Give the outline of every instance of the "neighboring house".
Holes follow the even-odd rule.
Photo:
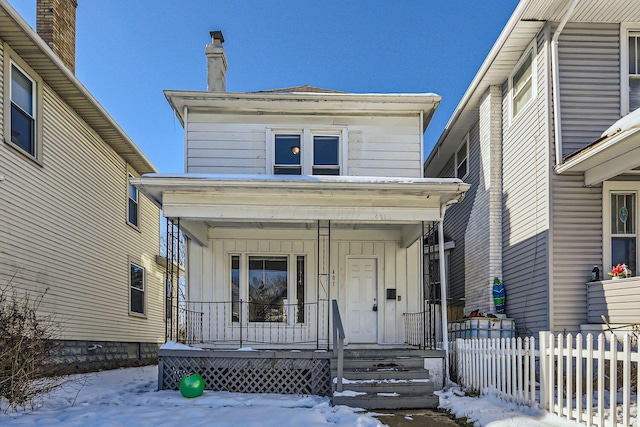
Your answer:
[[[40,314],[53,314],[61,326],[62,362],[84,369],[155,360],[158,346],[165,338],[164,267],[155,263],[159,250],[159,209],[128,182],[130,177],[157,171],[154,167],[74,75],[76,0],[38,1],[38,36],[5,0],[0,0],[0,133],[3,139],[0,148],[0,230],[0,288],[28,292],[34,300],[44,294],[40,307]]]
[[[404,314],[423,311],[421,237],[423,222],[440,221],[444,206],[461,199],[467,186],[456,179],[422,179],[423,133],[441,98],[432,94],[349,94],[306,86],[253,93],[225,92],[226,59],[221,32],[212,32],[213,42],[206,47],[209,60],[209,91],[166,91],[166,96],[185,130],[185,175],[149,174],[131,181],[162,207],[165,216],[177,221],[188,238],[187,265],[187,308],[197,314],[199,329],[189,339],[214,348],[236,348],[242,344],[270,348],[328,348],[330,337],[330,300],[338,300],[348,345],[404,345],[405,336]]]
[[[507,316],[515,319],[518,331],[526,334],[544,330],[575,333],[586,323],[602,323],[601,314],[611,323],[639,323],[640,279],[632,278],[617,282],[603,281],[588,285],[595,264],[600,270],[600,279],[617,263],[627,263],[635,277],[639,272],[638,228],[640,128],[619,131],[608,127],[640,106],[640,2],[633,0],[522,0],[479,70],[425,164],[425,177],[458,177],[472,185],[464,201],[448,211],[444,229],[455,245],[449,256],[451,302],[464,305],[466,310],[492,311],[491,285],[495,276],[504,280]]]

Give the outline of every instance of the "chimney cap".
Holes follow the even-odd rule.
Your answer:
[[[224,37],[221,30],[216,30],[214,31],[210,31],[210,35],[212,39],[212,43],[223,43],[224,41]]]

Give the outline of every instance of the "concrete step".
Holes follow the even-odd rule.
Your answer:
[[[399,368],[398,369],[424,369],[424,358],[420,357],[396,357],[394,358],[362,358],[344,359],[344,369],[361,369],[365,368],[370,369]],[[331,369],[337,369],[337,359],[331,359]]]
[[[403,395],[425,395],[432,394],[434,390],[434,384],[429,380],[421,379],[415,379],[411,380],[361,380],[357,381],[347,380],[343,383],[343,390],[349,390],[357,392],[364,392],[370,395],[374,395],[378,393],[397,393]],[[334,390],[336,383],[334,379]]]
[[[336,395],[335,392],[332,401],[334,405],[345,405],[356,408],[371,409],[413,409],[417,408],[424,409],[434,409],[438,407],[439,402],[439,398],[433,394],[423,395],[411,395],[393,394],[395,395],[366,394],[351,396],[340,394]]]

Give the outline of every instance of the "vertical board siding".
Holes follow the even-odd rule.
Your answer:
[[[160,217],[158,208],[142,195],[139,200],[141,214],[139,231],[127,225],[127,164],[45,84],[43,98],[43,166],[38,165],[7,144],[0,144],[0,170],[6,179],[0,183],[0,263],[0,286],[10,282],[19,289],[31,292],[34,298],[47,291],[40,307],[43,314],[52,313],[63,326],[61,338],[79,340],[162,342],[164,338],[163,269],[155,263],[155,257],[159,252]],[[146,318],[129,316],[129,259],[144,267],[146,274]]]
[[[537,36],[537,56],[536,61],[537,81],[537,97],[514,118],[510,120],[508,84],[504,84],[503,107],[503,228],[503,280],[506,292],[506,314],[516,320],[516,326],[521,333],[533,333],[547,328],[549,303],[547,250],[549,225],[548,182],[550,156],[548,138],[549,130],[548,126],[547,65],[547,46],[542,31]]]
[[[305,129],[321,132],[326,131],[338,132],[343,128],[347,129],[348,147],[347,171],[342,173],[355,176],[379,176],[422,177],[421,145],[423,141],[418,116],[382,116],[378,117],[358,116],[290,116],[213,114],[193,112],[188,115],[187,131],[187,173],[197,173],[272,174],[269,162],[271,148],[267,139],[268,130],[301,132]]]
[[[561,99],[562,133],[562,152],[563,157],[581,149],[600,138],[601,133],[620,118],[620,30],[617,24],[570,23],[564,29],[559,40],[560,89]]]

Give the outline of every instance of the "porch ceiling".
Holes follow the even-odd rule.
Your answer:
[[[627,130],[623,130],[610,136],[604,137],[585,148],[565,158],[564,162],[555,169],[558,174],[568,173],[584,173],[584,182],[586,186],[592,186],[619,175],[632,174],[640,179],[638,168],[640,167],[640,128],[633,128]]]

